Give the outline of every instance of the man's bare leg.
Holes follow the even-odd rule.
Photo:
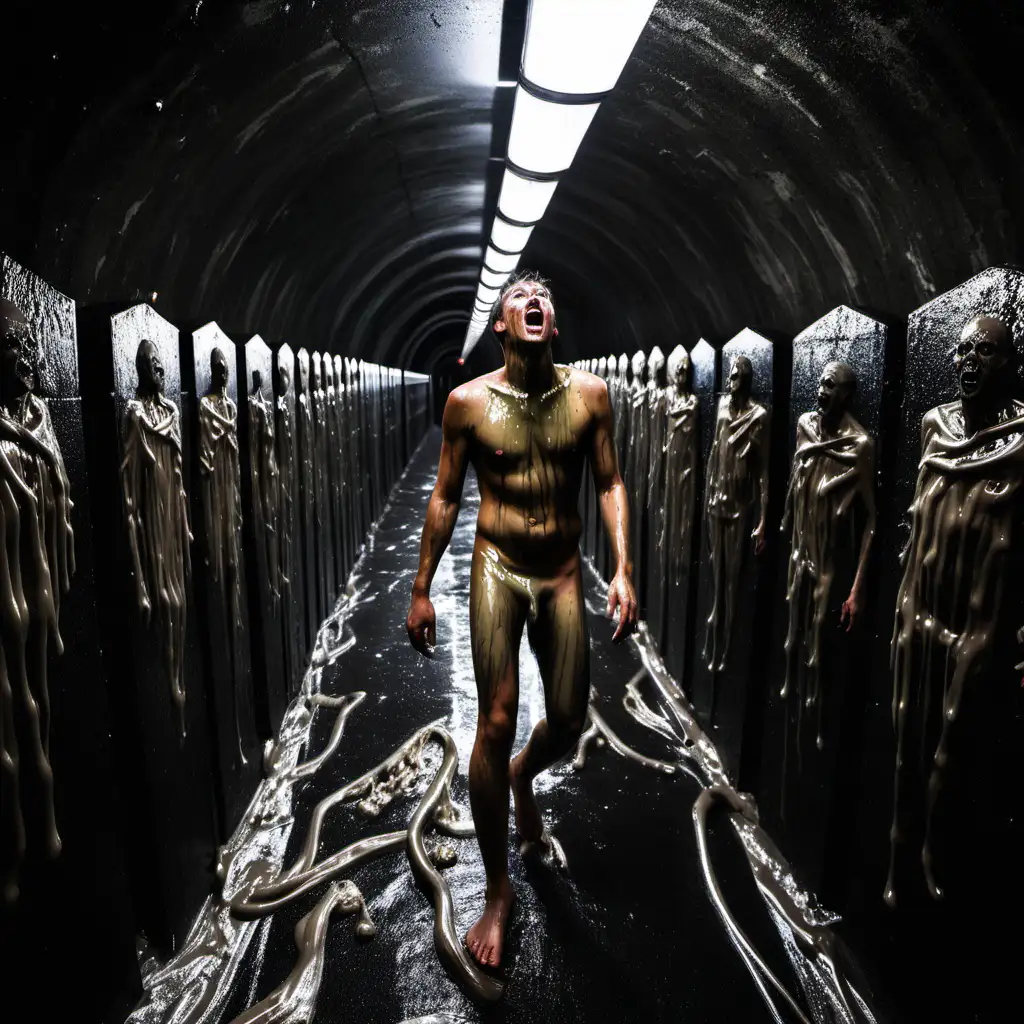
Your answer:
[[[527,607],[526,601],[494,574],[478,546],[473,558],[470,599],[470,622],[473,659],[478,691],[478,726],[469,769],[470,803],[486,875],[485,906],[482,916],[467,932],[466,945],[473,957],[484,966],[498,966],[501,960],[505,929],[515,895],[508,874],[509,759],[516,730],[519,681],[519,648]]]
[[[589,695],[589,645],[579,557],[574,565],[539,601],[537,619],[529,624],[529,640],[536,655],[545,693],[546,718],[537,723],[526,745],[510,764],[510,776],[515,805],[517,830],[524,841],[536,844],[543,835],[543,819],[533,791],[533,781],[536,776],[567,755],[575,746],[583,729]]]

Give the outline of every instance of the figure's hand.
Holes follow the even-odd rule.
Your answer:
[[[762,519],[752,534],[752,538],[754,541],[755,554],[759,555],[764,551],[766,543],[765,536],[765,523]]]
[[[613,618],[616,608],[619,610],[619,620],[612,638],[612,643],[618,643],[630,635],[636,628],[638,613],[637,602],[632,582],[626,573],[618,571],[609,586],[606,614],[608,618]]]
[[[845,626],[846,632],[850,632],[854,627],[860,613],[859,594],[855,591],[851,591],[849,597],[843,602],[840,619],[840,625]]]
[[[416,650],[428,658],[432,657],[436,640],[436,617],[434,608],[430,599],[426,594],[414,592],[407,617],[406,626],[410,641]]]

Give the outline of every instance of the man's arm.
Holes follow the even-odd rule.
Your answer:
[[[607,613],[610,618],[618,607],[620,616],[612,641],[619,642],[630,634],[636,626],[638,611],[632,580],[632,565],[629,548],[629,514],[627,493],[619,472],[613,438],[614,434],[613,419],[606,383],[595,377],[586,387],[587,403],[594,417],[593,444],[590,460],[603,521],[616,563],[616,571],[609,587]]]
[[[456,389],[450,394],[445,406],[442,425],[443,435],[437,480],[429,501],[421,540],[419,569],[413,585],[411,605],[407,618],[407,629],[411,643],[419,651],[429,657],[436,640],[436,617],[429,595],[431,583],[441,558],[452,536],[459,511],[468,458],[468,447],[465,426],[465,400]]]

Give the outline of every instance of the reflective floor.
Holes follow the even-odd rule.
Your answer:
[[[402,850],[357,869],[351,876],[363,895],[377,930],[373,940],[356,938],[353,917],[334,915],[327,931],[322,981],[315,1004],[315,1021],[390,1024],[421,1018],[439,1021],[622,1021],[755,1022],[773,1019],[706,893],[690,814],[701,787],[684,774],[667,776],[603,747],[591,747],[584,768],[561,765],[538,779],[538,792],[548,826],[560,841],[568,861],[568,875],[523,864],[510,839],[511,871],[518,896],[506,949],[506,997],[497,1004],[479,1008],[444,971],[433,946],[433,907],[414,882]],[[324,797],[384,759],[419,728],[437,719],[452,733],[460,753],[452,796],[467,808],[466,771],[475,729],[476,701],[469,647],[468,608],[469,567],[479,495],[471,477],[452,544],[432,586],[439,624],[435,659],[426,661],[408,645],[404,624],[425,505],[433,484],[439,437],[431,434],[412,461],[352,581],[356,593],[337,658],[321,674],[321,692],[337,696],[363,689],[368,697],[350,713],[340,747],[297,793],[285,864],[293,861],[301,848],[312,809]],[[320,889],[260,922],[216,1018],[228,1022],[282,985],[296,963],[295,926],[324,893]],[[653,757],[669,757],[669,745],[629,717],[621,704],[626,685],[641,666],[635,644],[611,647],[611,624],[601,617],[599,581],[590,580],[593,681],[603,717],[625,742]],[[793,973],[730,824],[722,814],[709,825],[709,852],[729,906],[766,962],[791,985]],[[397,799],[372,821],[347,803],[327,816],[321,838],[321,855],[365,837],[405,827],[428,778]],[[454,899],[459,935],[463,935],[482,907],[483,873],[475,839],[453,839],[459,862],[444,872]],[[524,640],[517,749],[543,711],[541,688],[532,656]],[[335,713],[319,708],[306,757],[324,749],[332,730]],[[192,1014],[162,1014],[159,1019],[197,1020]],[[291,1016],[267,1015],[259,1020],[293,1020]]]

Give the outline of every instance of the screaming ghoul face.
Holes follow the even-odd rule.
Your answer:
[[[502,340],[539,345],[549,344],[556,332],[554,307],[549,290],[544,284],[531,279],[524,279],[511,284],[502,296],[500,318],[494,322],[494,330]]]
[[[136,364],[139,392],[150,395],[155,395],[163,392],[165,381],[165,371],[156,346],[150,340],[142,340],[137,351]]]
[[[228,366],[226,357],[222,350],[218,348],[214,348],[211,354],[211,383],[213,390],[221,391],[227,387],[229,376]]]
[[[730,372],[729,381],[729,392],[731,396],[738,398],[745,398],[750,395],[752,383],[752,364],[747,356],[737,356],[733,361]]]
[[[817,398],[819,411],[826,419],[838,419],[849,405],[849,401],[856,384],[856,377],[851,367],[841,362],[830,362],[824,369],[820,378]]]
[[[1010,332],[1004,323],[996,318],[982,315],[972,319],[964,327],[958,344],[954,352],[953,362],[961,399],[969,402],[984,401],[1001,390],[1009,373],[1008,369],[1011,353],[1011,343]]]

